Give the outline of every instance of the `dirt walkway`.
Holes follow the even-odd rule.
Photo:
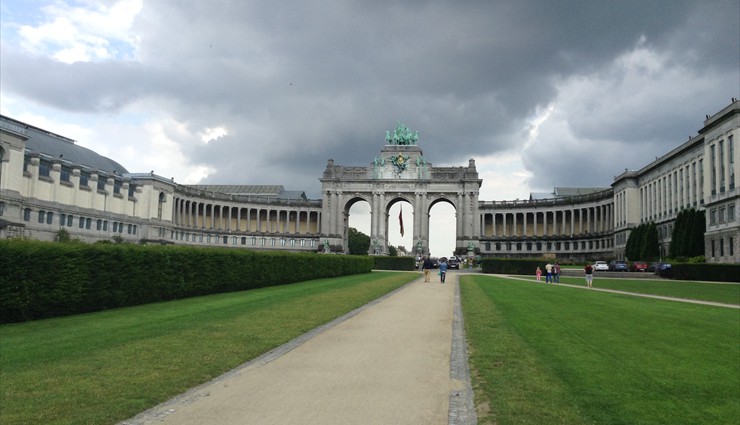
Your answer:
[[[195,425],[264,424],[398,424],[475,424],[468,375],[456,273],[450,273],[446,284],[426,283],[419,279],[384,298],[344,317],[296,342],[270,353],[220,377],[122,423],[128,425],[161,424]]]

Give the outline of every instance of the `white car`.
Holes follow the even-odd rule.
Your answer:
[[[592,266],[593,270],[598,271],[607,271],[609,270],[608,263],[605,261],[596,261]]]

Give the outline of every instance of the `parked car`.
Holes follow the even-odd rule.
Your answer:
[[[672,268],[671,264],[668,263],[664,263],[660,262],[661,263],[657,263],[657,266],[655,270],[655,273],[662,277],[672,277]]]
[[[637,272],[647,272],[649,267],[647,263],[644,261],[637,260],[639,261],[634,261],[630,266],[630,271]]]
[[[455,257],[450,257],[448,261],[448,268],[453,269],[459,269],[459,260]]]
[[[608,269],[611,271],[627,271],[630,269],[629,268],[626,262],[622,260],[614,260],[609,263],[609,265]]]
[[[593,270],[596,271],[607,271],[609,270],[609,266],[607,262],[605,261],[596,261],[592,266]]]

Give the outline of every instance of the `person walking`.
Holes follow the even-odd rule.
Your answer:
[[[538,266],[536,270],[536,276],[537,282],[541,282],[541,278],[542,272],[541,268]]]
[[[552,279],[553,279],[552,275],[553,265],[548,262],[545,267],[546,271],[546,284],[548,283],[552,283]]]
[[[585,272],[585,276],[586,282],[588,288],[592,288],[593,274],[593,268],[590,264],[586,264],[585,269],[584,267]]]
[[[557,261],[553,267],[553,277],[554,279],[553,283],[559,283],[560,269],[559,263]]]
[[[433,262],[432,262],[430,257],[429,256],[425,256],[424,258],[422,267],[424,274],[425,283],[429,283],[430,281],[430,272],[433,268]]]
[[[448,265],[445,258],[442,258],[442,259],[439,265],[439,270],[440,280],[442,284],[445,283],[446,274],[447,268],[448,270]]]

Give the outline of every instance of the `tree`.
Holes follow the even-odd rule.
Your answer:
[[[391,245],[388,246],[389,256],[393,257],[398,256],[398,252],[397,248]]]
[[[647,226],[644,233],[640,251],[640,258],[644,260],[654,260],[660,257],[658,235],[657,227],[654,222],[650,222]]]
[[[682,210],[677,216],[674,225],[670,247],[670,257],[691,257],[704,255],[704,234],[706,229],[705,212],[693,208]]]
[[[349,253],[353,255],[367,255],[370,247],[370,237],[354,228],[350,227],[348,230],[348,241]]]
[[[625,248],[625,256],[632,261],[640,259],[642,249],[642,245],[644,238],[646,228],[645,224],[642,224],[632,229],[628,238]]]
[[[70,234],[66,229],[60,228],[56,233],[55,237],[55,241],[63,243],[69,243],[72,239]]]

